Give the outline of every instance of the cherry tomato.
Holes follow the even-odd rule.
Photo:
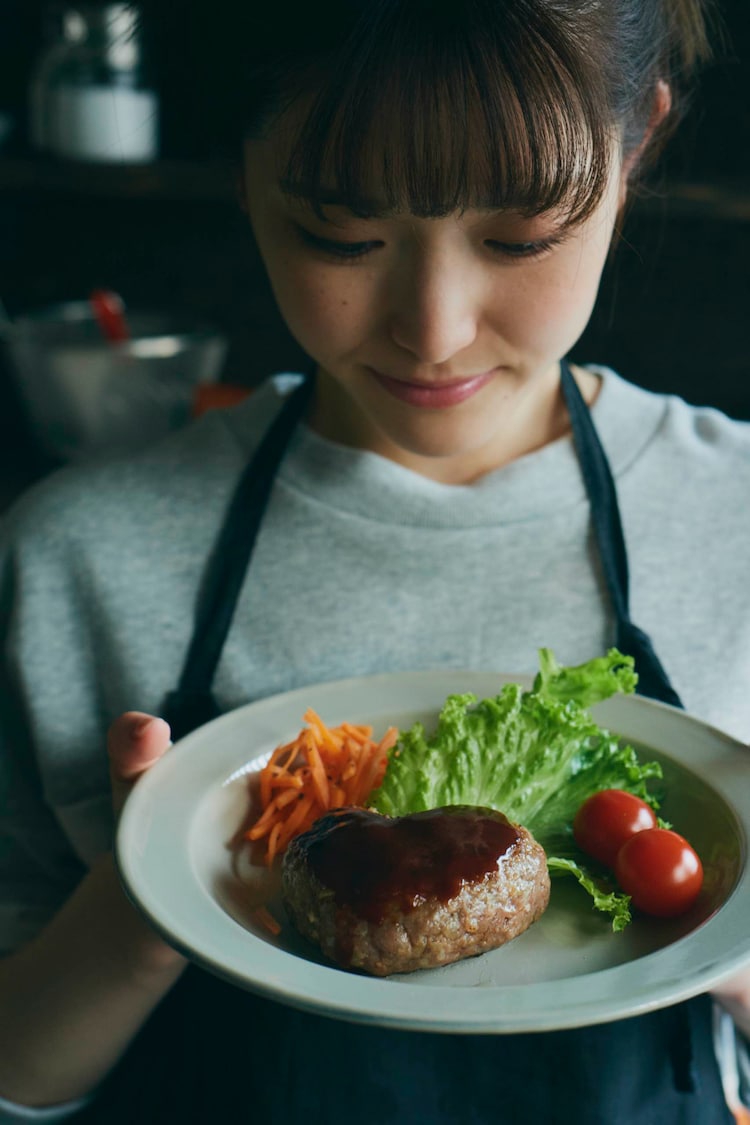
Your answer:
[[[647,803],[631,793],[616,789],[607,789],[595,793],[581,805],[575,817],[573,826],[574,838],[581,849],[607,866],[613,867],[620,848],[634,834],[656,827],[657,819],[653,811]]]
[[[638,833],[626,841],[618,853],[615,865],[615,875],[622,889],[631,896],[633,905],[645,913],[660,917],[671,917],[684,912],[693,904],[699,893],[703,882],[703,868],[698,855],[686,840],[674,831],[658,828],[653,828]]]

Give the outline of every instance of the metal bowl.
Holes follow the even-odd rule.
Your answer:
[[[39,448],[56,459],[75,460],[136,450],[184,424],[190,419],[194,388],[201,383],[214,382],[220,374],[227,346],[226,338],[214,329],[188,326],[186,318],[167,313],[137,312],[127,314],[132,339],[116,345],[104,340],[88,301],[58,304],[17,318],[3,330],[11,366]]]

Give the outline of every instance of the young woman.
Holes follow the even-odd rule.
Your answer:
[[[631,184],[673,124],[706,45],[701,0],[471,0],[449,7],[405,0],[336,3],[257,13],[254,5],[194,0],[144,13],[167,59],[178,60],[193,77],[193,105],[241,151],[241,196],[283,316],[311,360],[306,379],[271,379],[242,406],[213,414],[130,461],[64,472],[28,495],[6,521],[2,578],[4,641],[0,817],[4,960],[0,967],[0,1119],[5,1120],[315,1122],[523,1124],[573,1120],[583,1125],[719,1125],[731,1121],[714,1045],[715,999],[706,996],[634,1019],[566,1032],[521,1036],[436,1036],[352,1026],[253,998],[191,967],[148,928],[121,891],[110,855],[113,821],[135,782],[178,736],[220,711],[293,687],[359,673],[440,667],[532,670],[541,644],[572,664],[617,645],[635,656],[643,689],[749,739],[750,611],[748,600],[750,437],[747,426],[632,387],[603,367],[570,367],[565,359],[589,317]],[[748,983],[740,978],[723,988],[721,1002],[749,1028]]]

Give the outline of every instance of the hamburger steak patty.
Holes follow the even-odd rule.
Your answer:
[[[282,864],[282,898],[294,926],[339,965],[380,976],[439,966],[493,949],[515,938],[542,915],[548,904],[550,888],[545,852],[526,829],[512,824],[502,813],[483,808],[453,806],[392,819],[360,808],[342,808],[326,815],[290,843]]]

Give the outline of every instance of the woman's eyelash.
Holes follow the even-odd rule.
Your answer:
[[[501,255],[512,258],[532,258],[537,257],[556,247],[564,240],[560,237],[526,242],[514,243],[507,243],[490,240],[485,244],[491,249]]]
[[[314,234],[305,228],[300,226],[295,228],[300,239],[308,246],[337,258],[351,261],[362,257],[383,244],[378,241],[350,242],[330,240]],[[528,259],[540,256],[557,246],[563,241],[562,237],[553,237],[546,239],[526,242],[512,243],[501,242],[487,239],[486,244],[494,253],[513,259]]]
[[[353,260],[361,257],[382,244],[378,241],[352,242],[343,242],[326,239],[316,235],[302,227],[296,227],[297,232],[302,241],[313,248],[342,259]]]

